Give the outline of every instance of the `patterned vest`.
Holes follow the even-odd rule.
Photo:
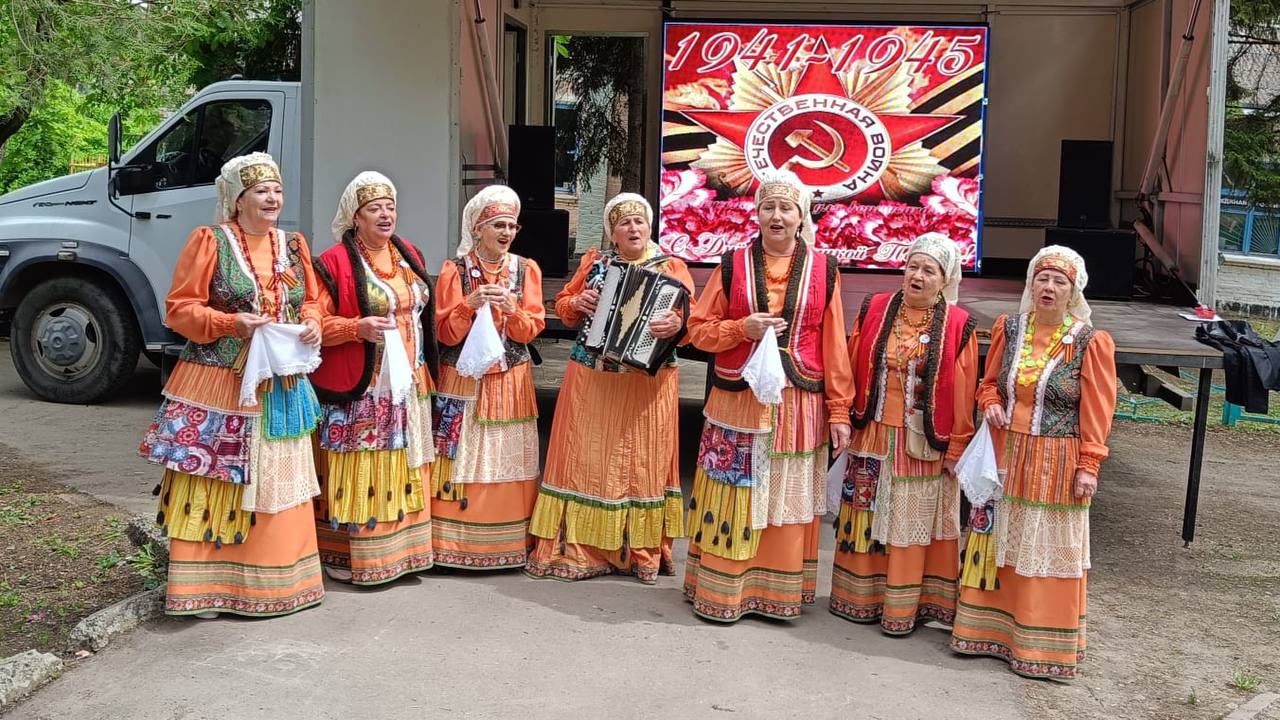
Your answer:
[[[211,228],[217,243],[217,257],[215,269],[210,280],[208,306],[224,313],[260,312],[256,300],[256,281],[247,263],[243,258],[239,243],[218,225]],[[188,342],[179,358],[183,361],[217,367],[232,367],[243,346],[244,340],[235,336],[223,336],[209,343]],[[285,243],[286,261],[290,270],[299,282],[293,287],[286,289],[286,300],[295,313],[299,312],[306,294],[306,279],[297,234],[289,234]],[[279,230],[272,230],[277,237],[284,235]]]
[[[947,450],[954,418],[954,381],[957,357],[972,335],[974,323],[966,310],[939,300],[934,309],[932,325],[927,331],[930,336],[924,359],[921,411],[924,418],[924,433],[930,445],[937,450]],[[886,354],[890,333],[902,303],[902,291],[869,296],[865,299],[857,321],[862,338],[856,355],[852,358],[855,384],[857,388],[851,413],[853,425],[861,429],[879,414],[887,365]]]
[[[1048,361],[1037,384],[1030,433],[1034,436],[1063,437],[1079,437],[1080,371],[1088,345],[1094,334],[1094,328],[1077,320],[1065,336],[1063,341],[1069,346],[1070,359],[1061,354]],[[1015,393],[1018,356],[1029,318],[1027,314],[1005,317],[1004,328],[1006,341],[998,382],[999,397],[1008,414],[1012,416],[1012,399]]]
[[[464,297],[474,291],[480,284],[480,269],[475,267],[473,258],[469,254],[461,258],[452,259],[458,270]],[[508,288],[514,295],[517,306],[522,300],[526,263],[525,259],[512,253],[508,253],[509,273]],[[505,369],[530,361],[531,357],[527,346],[504,336],[505,355],[503,359]],[[457,345],[440,345],[440,362],[451,367],[455,366],[464,342]],[[472,275],[472,270],[476,271],[477,275]]]
[[[822,392],[825,386],[822,348],[823,318],[835,285],[836,264],[827,254],[817,252],[798,242],[780,316],[788,321],[787,333],[777,339],[784,369],[793,386],[811,392]],[[768,296],[764,271],[763,242],[758,238],[748,246],[725,254],[721,262],[722,279],[728,303],[727,319],[740,319],[756,312],[768,312]],[[741,373],[758,343],[748,340],[727,351],[716,354],[713,385],[728,390],[742,390],[748,388]]]

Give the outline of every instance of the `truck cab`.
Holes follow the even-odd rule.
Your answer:
[[[133,374],[142,351],[156,364],[185,341],[164,325],[164,306],[179,253],[192,229],[213,222],[216,199],[214,182],[224,161],[254,151],[268,152],[277,160],[284,178],[286,201],[279,225],[285,231],[298,230],[299,210],[300,107],[298,82],[226,81],[206,87],[110,166],[44,181],[0,196],[0,335],[7,329],[14,366],[27,386],[44,400],[69,403],[94,403],[112,396]]]

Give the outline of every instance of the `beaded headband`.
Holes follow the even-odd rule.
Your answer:
[[[246,166],[239,170],[239,177],[242,187],[246,190],[258,184],[269,181],[282,182],[278,169],[273,165],[265,163],[259,163]]]
[[[1045,269],[1053,270],[1063,273],[1074,285],[1077,279],[1077,269],[1074,263],[1066,258],[1059,256],[1049,255],[1037,262],[1034,268],[1033,276],[1038,274]]]
[[[478,215],[474,226],[479,226],[500,218],[506,217],[515,220],[518,215],[518,211],[515,205],[500,202],[486,205]]]
[[[763,183],[757,193],[757,203],[761,203],[767,199],[774,197],[779,197],[791,201],[797,205],[801,205],[801,194],[800,189],[787,182],[774,181]]]
[[[611,209],[607,219],[609,228],[612,230],[623,218],[631,216],[639,216],[647,219],[649,210],[646,204],[638,200],[627,200],[620,202]]]
[[[395,200],[395,195],[391,187],[384,183],[375,183],[357,188],[356,192],[357,208],[379,199],[386,199]]]

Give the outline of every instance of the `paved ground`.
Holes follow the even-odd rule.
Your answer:
[[[519,573],[423,575],[370,591],[330,583],[324,604],[298,615],[270,620],[163,620],[136,632],[76,667],[9,715],[14,718],[382,718],[414,711],[424,717],[679,717],[1023,718],[1023,693],[1030,683],[1010,675],[999,661],[956,657],[946,649],[946,633],[927,628],[906,639],[888,639],[873,629],[844,622],[825,612],[831,557],[830,537],[823,537],[818,605],[792,624],[751,619],[726,627],[697,620],[681,597],[678,578],[663,577],[653,588],[623,578],[603,578],[577,584],[529,580]],[[136,445],[158,402],[158,372],[144,365],[122,397],[103,406],[83,407],[39,403],[14,374],[6,342],[0,342],[0,439],[60,472],[62,481],[132,512],[153,513],[150,491],[159,473],[136,457]],[[683,377],[685,435],[696,432],[703,379],[698,365]],[[550,361],[537,371],[548,422],[559,362],[568,346],[543,348]],[[686,468],[693,440],[684,437]]]

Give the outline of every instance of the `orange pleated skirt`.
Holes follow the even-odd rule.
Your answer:
[[[1080,578],[1025,577],[1017,574],[1013,566],[998,568],[998,588],[989,590],[962,586],[956,611],[951,646],[954,651],[965,654],[994,656],[1007,660],[1013,672],[1023,676],[1061,679],[1074,678],[1086,651],[1087,572]]]
[[[171,540],[165,613],[172,615],[187,615],[213,611],[249,616],[272,616],[288,614],[321,603],[324,593],[311,504],[307,503],[274,514],[256,513],[254,527],[248,539],[242,544],[227,544],[218,549],[214,543]]]
[[[892,546],[888,550],[863,553],[836,551],[834,561],[830,609],[833,614],[851,621],[866,623],[878,621],[886,634],[903,635],[912,632],[918,620],[935,619],[950,625],[955,617],[959,560],[957,540],[934,540],[928,545]]]
[[[684,582],[684,595],[692,602],[695,614],[706,619],[733,623],[748,613],[779,619],[793,619],[799,616],[803,605],[815,603],[818,550],[821,517],[807,523],[768,527],[761,531],[756,555],[748,560],[733,561],[702,552],[697,542],[691,539]]]
[[[537,494],[537,479],[493,483],[465,483],[465,498],[451,501],[433,497],[432,503],[435,563],[443,566],[464,569],[503,569],[524,567],[529,555],[529,521]]]

